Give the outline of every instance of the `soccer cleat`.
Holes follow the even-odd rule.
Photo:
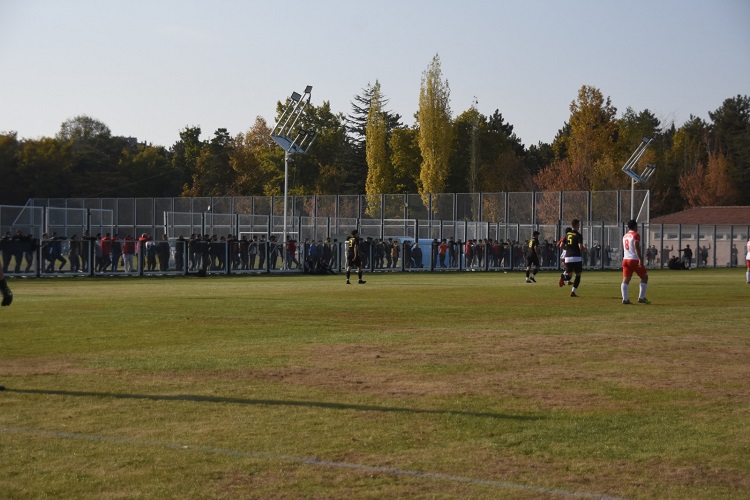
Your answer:
[[[570,297],[575,297],[575,298],[579,297],[576,293],[571,291],[570,293]]]
[[[361,278],[358,282],[358,284],[365,284],[366,282],[365,280],[361,280]]]
[[[647,298],[643,297],[645,298],[640,298],[638,299],[638,303],[649,304],[650,304],[650,302]]]
[[[562,276],[561,276],[559,280],[558,285],[559,287],[563,287],[565,283],[564,284],[564,280]]]
[[[347,285],[351,284],[350,281],[351,280],[346,280],[346,283]]]
[[[628,300],[623,300],[622,303],[624,305],[629,305],[632,303]]]
[[[531,282],[530,278],[526,278],[525,282],[527,283],[531,283]]]
[[[534,277],[532,275],[530,278],[531,282],[536,283],[536,281]]]

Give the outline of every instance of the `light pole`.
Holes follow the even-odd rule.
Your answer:
[[[292,154],[304,154],[317,136],[316,132],[304,129],[300,120],[306,107],[310,103],[312,86],[307,85],[302,95],[296,92],[292,92],[290,100],[270,135],[273,140],[285,150],[284,165],[284,204],[282,249],[284,249],[284,256],[282,269],[286,269],[286,257],[285,252],[287,237],[288,183],[288,169],[289,159]]]
[[[634,212],[634,190],[636,182],[641,183],[648,181],[655,171],[656,165],[652,164],[648,164],[640,174],[635,171],[638,162],[641,157],[652,141],[652,138],[644,137],[641,142],[622,168],[622,169],[627,175],[631,177],[631,208],[630,218],[632,221],[635,217]]]

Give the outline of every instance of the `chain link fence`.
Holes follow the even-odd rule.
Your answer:
[[[290,250],[284,238],[284,198],[280,196],[160,198],[31,199],[26,206],[0,206],[3,266],[8,274],[41,275],[63,272],[90,274],[120,272],[129,274],[211,272],[272,272],[305,267],[311,256],[317,261],[326,253],[325,268],[343,269],[341,244],[354,228],[364,237],[369,269],[412,270],[450,269],[511,270],[525,265],[526,244],[535,229],[540,231],[543,267],[559,268],[556,243],[571,219],[580,218],[587,251],[585,263],[588,268],[618,268],[621,262],[620,245],[625,223],[633,213],[641,225],[644,255],[649,267],[668,267],[673,257],[691,267],[739,266],[749,230],[746,226],[649,225],[649,192],[639,191],[484,193],[419,195],[415,194],[289,196],[286,238],[295,243]],[[451,249],[442,262],[438,248],[444,238]]]

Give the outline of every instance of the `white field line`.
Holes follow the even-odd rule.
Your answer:
[[[20,434],[53,439],[65,439],[151,447],[184,451],[189,451],[214,454],[234,457],[258,459],[270,461],[297,463],[324,467],[355,470],[363,472],[422,478],[490,487],[500,489],[524,491],[564,497],[606,500],[623,500],[618,497],[582,492],[528,485],[504,481],[479,479],[454,475],[388,467],[363,465],[354,463],[331,461],[314,458],[297,457],[259,452],[252,452],[196,445],[190,445],[161,441],[143,440],[102,435],[5,427],[0,428],[0,432],[10,434]]]

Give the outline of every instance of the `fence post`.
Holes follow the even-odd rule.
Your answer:
[[[233,257],[231,252],[232,240],[228,238],[225,243],[225,247],[224,251],[225,257],[225,274],[230,276],[232,264],[231,257]]]

